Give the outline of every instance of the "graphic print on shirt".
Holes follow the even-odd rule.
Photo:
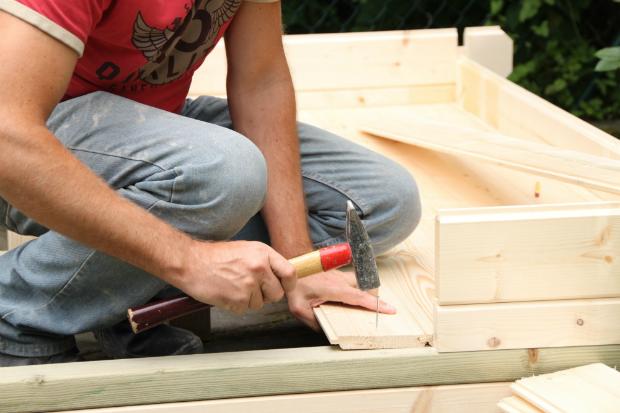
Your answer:
[[[148,60],[147,64],[131,75],[124,81],[129,81],[136,77],[148,84],[155,85],[160,85],[168,83],[177,79],[190,69],[195,62],[209,53],[214,46],[219,37],[221,29],[227,21],[231,19],[241,4],[241,0],[196,0],[192,6],[186,6],[187,14],[183,19],[177,17],[169,27],[161,28],[151,27],[139,11],[134,23],[132,43],[144,56]]]

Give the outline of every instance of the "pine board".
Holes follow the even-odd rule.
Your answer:
[[[142,406],[66,411],[62,413],[202,413],[206,411],[210,413],[236,413],[240,412],[267,413],[288,413],[292,411],[300,413],[320,413],[337,411],[343,413],[452,413],[456,411],[463,413],[497,413],[496,403],[499,399],[510,394],[509,383],[480,384],[374,390],[304,394],[209,401],[163,404],[154,404]]]
[[[515,396],[510,396],[512,397],[507,397],[501,400],[498,404],[499,409],[504,413],[544,413],[540,410],[526,401],[520,398]]]
[[[438,304],[459,304],[611,297],[620,297],[620,203],[614,202],[565,204],[564,205],[474,208],[459,210],[440,210],[436,222],[436,273]]]
[[[123,405],[133,405],[305,393],[511,381],[535,374],[543,374],[590,363],[601,362],[610,365],[620,365],[620,346],[591,346],[528,350],[485,351],[462,353],[439,353],[433,348],[421,348],[344,351],[331,347],[316,347],[134,359],[87,362],[52,365],[0,368],[0,409],[3,413],[70,410]]]
[[[501,349],[534,348],[587,345],[620,344],[620,331],[617,327],[620,319],[620,298],[608,298],[607,299],[567,300],[440,306],[436,306],[434,318],[435,328],[434,347],[441,352],[451,352]]]
[[[315,313],[331,344],[338,345],[344,349],[392,348],[415,347],[423,347],[431,342],[433,332],[432,311],[432,300],[434,296],[434,283],[423,270],[418,267],[413,258],[404,254],[377,260],[382,285],[379,291],[381,298],[398,308],[398,313],[394,315],[380,314],[378,326],[376,322],[376,314],[371,311],[347,311],[344,306],[336,304],[327,304],[315,309]]]
[[[616,370],[601,363],[596,363],[554,373],[521,379],[511,386],[514,393],[546,413],[578,413],[582,412],[617,413],[620,409],[620,373]]]
[[[555,148],[549,145],[526,141],[494,132],[486,132],[471,128],[450,126],[437,122],[420,121],[409,118],[393,116],[362,125],[362,130],[375,135],[454,155],[469,157],[536,174],[615,193],[620,193],[620,161],[613,160],[569,150]]]

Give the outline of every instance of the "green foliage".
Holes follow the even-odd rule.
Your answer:
[[[611,16],[620,16],[620,6],[609,0],[601,7],[602,0],[532,0],[516,1],[491,0],[489,23],[499,23],[515,42],[515,67],[510,79],[552,102],[582,117],[593,120],[618,118],[620,114],[620,71],[610,71],[620,67],[620,48],[608,48],[595,52],[605,41],[612,42],[611,38],[603,40],[600,32],[604,25],[614,20]],[[620,19],[615,17],[616,29],[608,31],[614,35],[619,32],[617,24]],[[595,73],[595,66],[599,70],[610,70],[604,73]],[[596,4],[598,8],[595,13],[592,7]],[[602,60],[596,64],[597,57]]]
[[[615,70],[620,68],[620,47],[610,47],[599,50],[595,55],[601,60],[596,64],[595,70],[601,72]]]

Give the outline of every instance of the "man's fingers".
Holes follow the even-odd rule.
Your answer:
[[[264,304],[264,298],[261,290],[258,290],[258,289],[253,291],[250,297],[249,306],[250,309],[254,310],[258,310],[262,308]]]
[[[374,311],[377,309],[377,297],[367,292],[353,288],[347,289],[347,290],[347,291],[340,295],[340,301],[346,304],[359,306]],[[391,314],[395,314],[397,309],[383,300],[379,300],[379,307],[378,309],[380,313]]]
[[[269,259],[270,265],[274,274],[278,277],[283,288],[287,292],[292,291],[295,287],[297,279],[296,275],[296,271],[293,265],[289,262],[282,256],[272,249],[270,249],[269,254]]]
[[[261,285],[262,294],[264,299],[265,303],[271,303],[279,301],[284,297],[284,291],[282,286],[275,277],[270,277],[265,279]]]

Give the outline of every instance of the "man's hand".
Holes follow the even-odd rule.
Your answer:
[[[320,327],[314,315],[313,308],[329,301],[337,302],[362,307],[374,311],[376,307],[376,297],[369,293],[358,289],[354,273],[332,270],[304,278],[298,281],[296,289],[287,293],[289,309],[293,315],[318,332]],[[379,312],[387,314],[396,314],[396,309],[380,299],[379,304]]]
[[[283,298],[285,292],[291,293],[295,287],[296,281],[295,268],[283,257],[270,247],[260,242],[235,241],[214,243],[195,241],[188,254],[187,261],[188,268],[184,271],[181,278],[175,285],[197,300],[241,314],[250,309],[259,309],[266,303],[276,302]]]

